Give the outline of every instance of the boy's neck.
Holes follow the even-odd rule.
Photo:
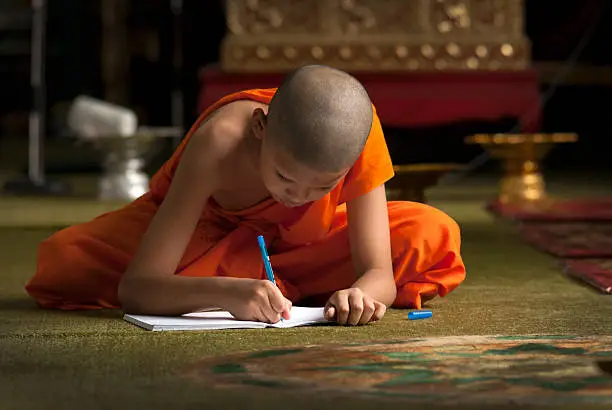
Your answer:
[[[256,138],[251,127],[247,127],[244,133],[244,136],[240,145],[240,155],[245,156],[250,168],[259,175],[260,173],[260,161],[261,141]]]

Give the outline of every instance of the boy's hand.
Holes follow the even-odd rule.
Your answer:
[[[351,288],[339,291],[333,294],[328,301],[325,308],[325,317],[329,320],[334,320],[338,323],[344,325],[363,325],[373,321],[378,321],[383,317],[386,311],[386,306],[370,297],[358,288]]]
[[[281,318],[289,319],[292,302],[285,298],[277,286],[267,280],[245,279],[240,278],[234,281],[228,293],[227,302],[221,307],[230,312],[236,319],[240,320],[257,321],[269,323],[277,323]]]

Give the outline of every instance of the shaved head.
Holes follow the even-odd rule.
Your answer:
[[[316,171],[335,172],[351,167],[361,154],[371,129],[373,113],[372,104],[367,92],[360,82],[345,72],[326,66],[311,65],[302,67],[290,74],[278,89],[269,106],[268,117],[268,136],[273,144],[286,152],[298,162]]]

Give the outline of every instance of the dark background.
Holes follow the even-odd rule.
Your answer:
[[[100,0],[49,0],[47,66],[47,92],[49,116],[49,139],[56,138],[62,129],[54,120],[53,111],[81,93],[103,97],[100,57]],[[527,0],[525,10],[526,32],[533,44],[533,59],[535,63],[544,62],[562,63],[571,57],[590,28],[595,28],[575,64],[603,67],[612,65],[612,7],[607,0]],[[545,101],[544,132],[578,132],[581,139],[579,143],[555,149],[547,161],[549,166],[567,168],[577,167],[610,168],[609,154],[604,145],[612,133],[609,119],[612,115],[612,82],[582,80],[582,84],[568,84],[566,79],[551,85],[551,74],[542,78],[542,90],[545,94],[552,85],[555,89],[550,98]],[[151,125],[170,125],[170,94],[177,80],[172,65],[175,22],[167,0],[130,0],[129,31],[135,38],[139,35],[156,36],[159,46],[155,59],[143,52],[139,43],[130,44],[129,104],[137,108],[141,121]],[[225,24],[222,0],[184,0],[181,22],[183,67],[178,80],[184,96],[185,114],[183,119],[187,127],[196,117],[197,74],[199,67],[218,62],[220,42],[225,32]],[[3,97],[0,101],[0,119],[9,124],[24,124],[31,98],[29,83],[29,26],[24,23],[20,30],[14,21],[10,30],[6,28],[12,11],[29,9],[29,0],[0,0],[0,27],[6,26],[0,33],[0,89]],[[467,162],[481,152],[479,148],[465,145],[462,137],[475,132],[503,132],[511,130],[515,125],[512,119],[492,123],[464,123],[430,129],[386,130],[393,158],[397,162],[440,161]],[[7,130],[20,130],[19,126],[6,127],[0,138],[6,138]]]

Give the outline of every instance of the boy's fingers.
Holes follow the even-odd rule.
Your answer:
[[[286,299],[285,302],[285,309],[282,313],[282,317],[287,320],[290,319],[291,315],[290,316],[292,306],[292,302],[290,300]]]
[[[360,322],[364,308],[364,300],[363,295],[351,293],[348,298],[349,310],[349,314],[347,320],[347,324],[352,325],[356,325]]]
[[[335,314],[336,316],[336,311],[334,306],[330,305],[326,310],[325,313],[325,318],[328,320],[334,320]]]
[[[345,296],[337,298],[335,304],[336,316],[336,320],[338,323],[343,325],[347,323],[348,318],[350,310],[348,297]]]
[[[287,310],[287,300],[282,293],[276,286],[272,284],[272,286],[268,292],[268,297],[269,303],[272,309],[277,313],[281,313]]]
[[[267,322],[271,323],[275,323],[279,321],[280,321],[281,315],[280,313],[275,311],[269,306],[264,306],[266,307],[262,307],[262,311],[265,316]]]
[[[375,312],[376,307],[374,301],[371,299],[367,299],[365,300],[364,301],[364,307],[361,319],[358,324],[360,325],[364,325],[370,322],[372,319]]]
[[[335,306],[335,304],[338,298],[337,297],[337,293],[334,293],[328,300],[325,306],[324,310],[324,314],[326,319],[331,321],[336,319],[337,310]]]
[[[373,321],[377,321],[381,320],[384,315],[386,311],[386,305],[383,304],[379,302],[375,302],[375,310],[371,320]]]
[[[276,322],[274,316],[276,313],[268,306],[259,306],[259,311],[256,316],[257,316],[257,320],[262,322],[269,323],[274,323]]]

